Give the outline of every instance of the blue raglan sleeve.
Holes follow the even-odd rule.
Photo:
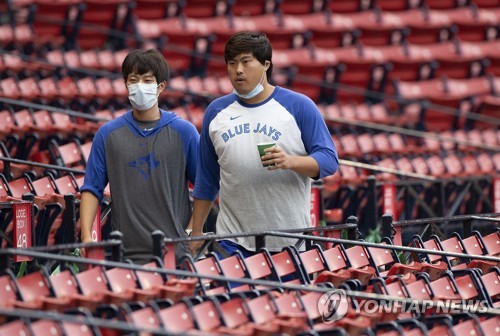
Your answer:
[[[180,134],[183,140],[184,146],[184,153],[186,160],[186,172],[188,179],[193,185],[195,184],[197,167],[198,159],[199,145],[199,141],[200,137],[198,132],[195,126],[189,122],[179,119],[183,124],[180,130]]]
[[[86,167],[85,174],[84,183],[80,190],[81,192],[88,191],[95,195],[101,203],[103,196],[103,192],[108,182],[105,154],[105,141],[102,129],[101,127],[94,137],[92,144],[91,150]]]
[[[204,116],[200,138],[200,144],[199,157],[197,171],[197,177],[193,195],[195,198],[214,201],[218,194],[220,187],[220,168],[218,162],[218,158],[216,154],[215,149],[209,135],[209,127],[211,122],[217,113],[209,106]]]
[[[312,100],[300,94],[299,99],[300,103],[296,105],[300,111],[299,113],[294,113],[297,122],[302,135],[302,140],[309,155],[317,161],[320,168],[318,179],[334,174],[338,168],[338,156],[336,148],[329,131],[319,110]]]

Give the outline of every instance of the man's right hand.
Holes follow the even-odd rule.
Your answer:
[[[192,256],[195,256],[198,251],[202,246],[204,242],[203,240],[200,240],[196,241],[191,241],[189,244],[190,252]],[[199,232],[193,231],[192,232],[190,237],[201,236],[203,236],[203,232]]]

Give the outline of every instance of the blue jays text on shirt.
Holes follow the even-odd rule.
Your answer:
[[[275,141],[279,140],[282,133],[275,128],[269,125],[265,124],[258,123],[255,127],[250,128],[250,123],[246,123],[237,125],[223,133],[222,133],[221,137],[225,143],[231,139],[239,135],[253,133],[261,133],[266,135]]]

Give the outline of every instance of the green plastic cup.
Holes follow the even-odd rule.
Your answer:
[[[276,146],[276,143],[260,143],[256,145],[258,146],[257,147],[259,152],[259,156],[261,157],[265,155],[266,154],[264,150],[268,148]],[[261,166],[266,167],[271,166],[269,165],[264,165],[264,164]]]

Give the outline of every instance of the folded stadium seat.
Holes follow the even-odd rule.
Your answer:
[[[79,89],[77,83],[77,81],[73,78],[69,76],[66,76],[62,78],[57,82],[60,98],[66,102],[68,102],[67,103],[76,101],[78,97],[79,93]],[[53,115],[54,121],[56,121],[54,116]]]
[[[442,251],[447,252],[459,253],[463,253],[467,254],[471,248],[472,242],[470,241],[475,240],[477,245],[479,241],[477,236],[472,236],[466,239],[469,239],[468,243],[469,250],[464,248],[463,241],[459,235],[455,231],[452,236],[444,240],[440,240],[435,237]],[[496,264],[491,262],[485,261],[476,260],[472,265],[469,259],[465,260],[461,258],[450,256],[446,256],[445,259],[448,263],[450,270],[473,268],[483,263],[486,264],[481,268],[486,269],[484,272],[486,273],[488,267],[496,266]],[[475,253],[482,250],[478,246],[473,248],[475,248]],[[480,255],[483,255],[482,251]]]
[[[414,101],[416,100],[434,97],[440,97],[446,94],[446,77],[441,77],[427,80],[413,81],[405,81],[395,80],[393,81],[394,91],[396,95],[405,101]]]
[[[395,161],[391,158],[385,158],[381,160],[374,163],[378,167],[391,169],[398,170],[398,168]],[[377,178],[378,178],[384,181],[395,181],[399,180],[397,175],[386,172],[381,172],[377,174]]]
[[[488,95],[492,95],[495,92],[494,77],[489,75],[482,77],[468,78],[464,79],[460,79],[446,78],[446,92],[451,95],[458,96],[466,97],[475,96],[475,97]]]
[[[90,77],[82,77],[84,78],[77,79],[75,82],[78,92],[77,96],[85,101],[88,101],[99,98],[107,98],[106,96],[102,97],[97,89],[96,84],[95,86],[94,78]]]
[[[49,144],[49,151],[51,155],[53,161],[56,165],[64,167],[79,169],[85,169],[85,160],[82,152],[80,148],[81,146],[80,142],[76,139],[69,141],[63,145],[59,145],[55,140],[51,140]]]
[[[47,274],[43,271],[38,271],[23,276],[16,281],[20,297],[21,297],[23,302],[38,304],[40,305],[40,309],[45,310],[57,311],[62,312],[67,309],[71,301],[67,298],[56,297],[53,289],[47,279]]]
[[[74,35],[76,32],[76,27],[80,21],[82,12],[84,8],[83,2],[79,0],[73,0],[54,2],[47,0],[35,0],[35,13],[33,22],[33,26],[36,38],[35,43],[42,46],[47,44],[53,47],[72,47],[74,42]]]
[[[158,316],[152,307],[148,306],[138,309],[134,311],[130,310],[129,305],[125,304],[122,307],[125,311],[126,309],[125,318],[130,324],[139,329],[141,328],[156,329],[160,328],[161,326],[160,320]]]
[[[222,15],[226,15],[230,12],[231,8],[231,4],[225,1],[219,0],[205,0],[201,1],[187,0],[182,8],[182,11],[185,16],[192,18],[198,18],[202,19],[204,18]]]
[[[258,326],[254,323],[251,320],[250,312],[245,302],[249,297],[243,296],[235,296],[223,301],[215,297],[210,298],[214,303],[216,307],[220,312],[220,316],[223,326],[217,328],[217,332],[219,333],[231,335],[245,335],[243,334],[253,335],[256,333],[256,329],[263,329],[262,327]]]
[[[481,328],[479,320],[475,318],[470,318],[470,319],[463,321],[461,321],[454,325],[452,329],[455,335],[464,333],[462,334],[477,335],[484,334],[483,330]]]
[[[78,284],[79,289],[84,296],[96,297],[100,297],[102,303],[106,303],[119,305],[126,302],[131,301],[134,296],[132,292],[124,292],[120,293],[114,292],[109,288],[111,288],[104,271],[100,266],[96,266],[76,274],[75,278]]]
[[[113,293],[124,294],[133,294],[133,301],[146,302],[153,299],[158,298],[161,290],[158,288],[144,288],[140,287],[136,274],[133,270],[125,268],[115,267],[116,268],[109,269],[105,271],[105,275],[109,284],[110,289]]]
[[[4,275],[0,276],[0,293],[2,294],[0,297],[0,306],[4,309],[11,309],[15,308],[22,309],[42,309],[42,302],[24,302],[20,296],[18,287],[16,277],[11,270],[7,269],[7,271]],[[3,316],[0,316],[0,321],[4,322],[3,320]]]
[[[378,63],[361,57],[357,59],[346,59],[341,61],[343,71],[340,72],[338,81],[339,87],[335,93],[338,100],[342,102],[348,102],[352,101],[359,102],[380,102],[387,82],[387,75],[389,68],[388,63]]]
[[[375,153],[375,146],[374,142],[373,135],[369,133],[365,133],[357,135],[358,146],[360,150],[361,153],[361,157],[364,159],[370,156],[371,155],[375,155],[379,153]]]
[[[188,117],[191,122],[199,130],[201,130],[201,126],[203,121],[204,113],[205,109],[201,106],[194,104],[190,104],[186,109]]]
[[[183,333],[196,334],[203,335],[207,333],[197,332],[197,326],[195,323],[192,311],[184,300],[169,307],[164,308],[159,310],[157,313],[158,316],[164,329],[169,332],[182,334]]]
[[[101,110],[94,113],[93,116],[96,117],[103,119],[105,119],[101,121],[89,120],[82,118],[81,123],[85,124],[85,126],[89,127],[91,133],[95,133],[99,128],[107,122],[113,120],[114,118],[113,114],[111,110]],[[85,149],[86,151],[87,152],[83,154],[87,159],[90,152],[90,148],[91,145],[87,143],[83,143],[85,144],[82,144],[82,151],[84,145],[89,147]]]
[[[95,48],[95,46],[101,46],[107,43],[115,47],[123,47],[125,38],[119,33],[126,30],[130,22],[132,3],[124,0],[113,0],[104,2],[96,0],[84,0],[85,8],[82,13],[81,19],[75,28],[79,31],[76,37],[76,46],[85,50]]]
[[[323,10],[324,3],[323,1],[319,1],[305,2],[301,0],[290,0],[292,1],[280,2],[279,4],[279,8],[282,13],[286,15],[293,15],[298,16],[315,12],[319,12]]]
[[[246,302],[252,320],[255,324],[255,328],[260,332],[270,333],[274,334],[278,333],[293,334],[299,333],[308,327],[302,314],[295,314],[297,313],[288,314],[279,312],[271,294],[265,293],[254,298],[248,299]]]
[[[481,174],[489,174],[494,173],[496,172],[495,168],[496,169],[492,159],[490,155],[486,153],[481,153],[476,156],[476,159],[480,168]]]
[[[19,99],[21,98],[21,94],[20,90],[18,86],[18,81],[16,78],[12,77],[8,77],[1,80],[0,81],[0,93],[1,91],[3,97],[14,99]]]
[[[264,251],[260,251],[255,254],[251,256],[244,258],[244,263],[249,275],[250,279],[264,280],[275,281],[279,281],[279,278],[277,274],[272,260],[269,253]],[[268,289],[268,286],[256,286],[256,289]]]
[[[398,158],[395,161],[396,166],[398,170],[401,170],[405,172],[414,172],[414,170],[412,164],[412,163],[408,157],[403,157],[405,156]]]
[[[0,326],[0,335],[6,335],[4,336],[11,335],[32,335],[33,333],[32,329],[26,321],[22,319],[16,319],[4,324]]]
[[[7,52],[8,51],[0,51],[0,71],[4,72],[9,70],[15,73],[19,73],[25,70],[29,67],[29,61],[24,61],[22,55],[23,54],[17,54],[11,51]]]
[[[357,140],[357,135],[350,133],[349,134],[345,134],[340,137],[338,143],[342,149],[344,155],[349,156],[353,156],[359,158],[360,158],[362,154]]]
[[[457,56],[448,59],[439,57],[438,55],[437,59],[438,65],[436,69],[436,76],[446,76],[450,78],[465,78],[476,77],[485,75],[488,70],[488,67],[490,63],[488,59],[481,57],[471,57],[460,55],[455,55]]]
[[[467,5],[469,1],[457,0],[425,0],[425,5],[431,9],[435,9],[439,10],[444,9],[450,9]]]
[[[313,330],[320,333],[336,335],[357,335],[371,327],[381,320],[383,314],[375,313],[368,313],[361,310],[361,314],[357,312],[355,306],[358,305],[356,298],[350,297],[342,297],[340,305],[348,305],[346,315],[333,323],[329,321],[325,321],[325,318],[318,307],[324,307],[328,302],[322,295],[324,293],[316,292],[309,292],[299,296],[300,301],[309,318]]]
[[[0,111],[0,120],[5,123],[0,128],[0,136],[4,141],[8,152],[6,151],[7,156],[12,156],[20,159],[25,160],[37,149],[40,144],[40,136],[44,131],[35,127],[33,118],[30,111],[25,109],[12,113],[9,111]],[[30,168],[38,172],[42,169]]]
[[[382,10],[384,12],[399,11],[403,11],[415,8],[421,8],[419,7],[423,5],[422,1],[402,0],[376,0],[375,2],[376,6]]]
[[[301,47],[301,48],[274,50],[273,48],[273,73],[277,69],[285,69],[290,67],[295,64],[308,63],[314,63],[314,52],[312,48],[308,47]]]
[[[7,269],[5,274],[0,277],[0,289],[2,292],[2,301],[1,305],[5,308],[30,309],[43,309],[45,304],[41,297],[36,300],[29,294],[27,294],[27,298],[32,300],[23,300],[23,296],[21,294],[21,290],[18,284],[18,280],[16,279],[16,275],[9,269]],[[25,292],[28,292],[23,284],[22,290]],[[45,282],[40,284],[41,288],[45,285]],[[32,288],[29,290],[36,290],[36,288]],[[58,302],[54,299],[54,303]],[[37,282],[36,286],[39,285]]]
[[[498,232],[494,232],[492,233],[481,237],[483,245],[485,246],[488,255],[496,256],[500,255],[500,233]]]
[[[408,33],[407,29],[403,27],[395,27],[382,25],[378,26],[370,26],[358,28],[360,33],[357,40],[364,46],[371,46],[380,47],[392,45],[401,45],[405,40]]]
[[[407,41],[411,44],[422,45],[440,43],[451,41],[454,37],[457,29],[454,25],[448,23],[434,22],[409,22],[408,29],[409,30],[406,37]]]
[[[41,98],[41,92],[37,82],[37,79],[34,77],[28,77],[26,78],[18,81],[18,85],[20,93],[20,96],[24,99],[31,101]]]
[[[292,284],[307,284],[308,280],[304,274],[299,261],[297,257],[297,250],[292,247],[294,246],[289,246],[283,248],[281,252],[271,254],[267,249],[263,248],[262,252],[268,253],[272,261],[276,275],[281,282]]]
[[[40,92],[40,96],[42,101],[46,102],[46,104],[50,104],[60,97],[60,93],[58,85],[58,82],[56,78],[51,76],[50,76],[43,78],[39,79],[38,84],[39,84]]]
[[[314,47],[327,49],[345,47],[354,46],[358,42],[358,38],[360,34],[359,30],[355,28],[331,24],[328,21],[321,24],[317,23],[321,20],[327,20],[324,14],[314,14],[308,16],[308,19],[317,21],[310,23],[304,18],[301,18],[302,22],[306,25],[311,34],[310,42]]]
[[[493,316],[491,317],[485,318],[481,320],[480,325],[485,335],[489,336],[491,335],[495,335],[499,323],[498,320],[498,316]]]
[[[115,93],[112,80],[106,77],[100,77],[102,78],[97,78],[94,83],[96,87],[97,92],[99,92],[99,96],[105,99],[111,99],[115,97]]]
[[[56,321],[40,319],[35,322],[31,322],[31,326],[32,334],[34,336],[42,336],[46,335],[57,336],[64,336],[62,328],[60,324]]]
[[[270,13],[274,13],[279,9],[277,1],[259,0],[258,1],[252,0],[236,0],[233,4],[231,10],[233,15],[237,17],[246,17],[250,16],[266,14]]]
[[[355,246],[345,249],[343,245],[341,246],[347,258],[347,262],[349,266],[348,269],[351,273],[352,278],[360,281],[363,286],[367,286],[369,279],[377,276],[376,269],[370,265],[369,255],[364,246]]]
[[[413,168],[414,172],[418,173],[419,174],[429,175],[431,172],[428,162],[424,157],[420,156],[416,156],[410,159]]]
[[[416,300],[432,300],[432,291],[428,283],[427,275],[424,273],[419,273],[417,277],[416,281],[406,284],[402,283],[407,292],[409,297]]]
[[[473,111],[481,116],[483,116],[500,119],[500,98],[495,96],[485,95],[478,98]],[[487,120],[482,121],[480,120],[476,120],[468,119],[466,123],[467,128],[483,129],[488,128],[498,128],[500,123],[493,124]]]
[[[464,171],[463,170],[462,160],[456,154],[452,153],[448,153],[442,160],[444,165],[446,169],[446,173],[444,176],[458,177],[463,175]]]
[[[35,8],[32,1],[28,0],[26,1],[13,1],[5,2],[0,5],[4,8],[7,19],[4,24],[0,25],[0,41],[3,45],[16,48],[28,46],[34,42],[35,37],[33,31],[32,24]]]
[[[195,289],[199,282],[198,278],[180,278],[170,277],[165,280],[164,275],[155,272],[141,271],[136,271],[137,280],[141,288],[148,290],[159,291],[158,298],[168,299],[176,303],[184,297],[189,297],[194,295]],[[163,268],[162,262],[154,260],[144,265],[145,268]]]
[[[240,252],[237,249],[232,255],[218,261],[222,272],[225,277],[238,279],[241,278],[249,278],[248,271],[245,264],[244,259]],[[234,293],[235,292],[249,291],[249,290],[253,289],[253,286],[248,284],[235,283],[230,286],[230,292]]]
[[[209,34],[202,34],[197,31],[189,31],[183,28],[175,30],[166,27],[164,32],[167,37],[167,43],[160,48],[164,56],[168,61],[170,69],[174,75],[203,75],[207,72],[211,74],[210,68],[215,61],[212,61],[212,58],[207,58],[206,55],[211,53],[212,44],[214,37]],[[221,63],[216,64],[220,67]]]
[[[444,271],[448,270],[448,264],[443,256],[434,254],[429,254],[424,251],[422,252],[412,252],[412,259],[420,261],[422,267],[422,271],[428,274],[430,280],[432,281],[439,278],[443,273]],[[414,247],[431,251],[437,251],[441,250],[438,242],[438,238],[434,236],[424,242],[420,236],[414,235],[412,239],[411,243]]]
[[[437,177],[442,177],[449,176],[449,173],[445,164],[442,157],[438,155],[432,155],[426,158],[426,159],[428,167],[429,167],[430,175]]]
[[[500,142],[500,135],[498,131],[493,128],[480,129],[484,143],[489,144],[487,145],[497,146]]]
[[[498,6],[498,1],[496,0],[475,0],[473,1],[476,6],[482,9],[483,8],[497,8]]]
[[[462,298],[458,289],[457,285],[451,272],[443,272],[440,277],[434,280],[428,280],[429,287],[432,292],[432,300],[443,300],[445,301],[450,300],[461,300]]]
[[[481,276],[480,279],[484,289],[486,298],[492,308],[496,308],[500,307],[500,271],[498,267],[494,267],[492,271],[488,273]]]
[[[479,166],[478,162],[474,156],[472,155],[466,155],[461,158],[464,170],[464,174],[468,176],[476,176],[481,174],[481,170]]]
[[[413,282],[416,278],[409,275],[414,275],[421,270],[422,266],[419,261],[412,260],[408,263],[402,263],[397,251],[382,247],[385,245],[390,246],[394,244],[388,239],[384,239],[381,244],[380,248],[367,247],[367,249],[372,266],[374,267],[377,273],[378,277],[385,277],[387,281],[391,279],[398,278],[406,283]]]
[[[196,273],[200,275],[219,276],[223,276],[222,271],[218,262],[218,258],[215,254],[211,254],[205,258],[194,261],[191,255],[186,254],[181,260],[180,263],[185,270]],[[198,290],[202,295],[213,295],[225,293],[229,291],[228,283],[214,280],[201,277],[203,278],[198,278],[199,284]]]
[[[473,41],[471,42],[480,41],[493,40],[498,39],[499,35],[499,28],[495,23],[491,22],[463,22],[456,24],[458,31],[456,35],[461,41]]]
[[[422,101],[431,97],[441,96],[445,94],[445,82],[443,78],[436,78],[423,81],[414,81],[408,82],[396,80],[391,81],[394,89],[395,98],[395,102],[389,102],[389,106],[399,110],[400,117],[407,123],[413,124],[422,123],[421,116],[423,109]]]
[[[392,281],[388,282],[381,278],[376,278],[372,280],[373,291],[378,294],[387,295],[393,298],[410,298],[403,280],[399,278],[395,277]],[[404,319],[412,318],[412,313],[403,313],[397,310],[393,311],[387,315],[392,315],[393,319],[403,320]],[[413,313],[417,316],[420,315],[417,313]]]
[[[212,300],[209,299],[193,305],[189,300],[185,300],[188,304],[190,310],[195,324],[197,326],[197,330],[208,333],[215,332],[218,328],[222,326],[219,312],[215,306]]]
[[[454,130],[464,127],[466,113],[471,109],[471,100],[467,98],[458,98],[450,96],[444,96],[440,97],[431,97],[427,99],[428,103],[422,112],[421,118],[421,122],[425,130],[433,132],[439,131]]]
[[[2,173],[9,180],[15,179],[21,177],[25,173],[33,168],[29,166],[24,164],[11,163],[7,163],[1,160],[0,161],[0,169]],[[3,141],[0,141],[0,157],[10,158],[11,157],[9,152]],[[6,166],[9,165],[10,175],[6,175]]]
[[[59,49],[54,49],[47,54],[47,59],[51,64],[64,66],[64,65],[70,68],[81,68],[82,66],[80,55],[79,51],[75,50],[70,50],[66,51]]]
[[[347,265],[341,249],[338,245],[326,250],[322,250],[320,246],[316,244],[309,250],[303,251],[296,253],[304,272],[308,277],[309,282],[314,284],[325,283],[330,283],[337,287],[344,282],[351,278],[351,273],[347,269]],[[337,257],[334,253],[338,253]]]
[[[430,79],[434,77],[435,69],[437,65],[436,61],[423,59],[420,57],[415,57],[408,53],[407,47],[403,45],[390,45],[388,46],[380,46],[376,48],[367,46],[362,48],[365,57],[377,59],[385,61],[390,64],[388,75],[388,81],[390,84],[393,80],[408,81],[417,81]],[[386,88],[386,92],[390,94],[394,93],[392,86],[388,85]]]
[[[110,71],[117,71],[121,68],[121,64],[120,60],[123,61],[123,60],[130,50],[126,49],[117,50],[107,49],[101,49],[96,51],[100,69]]]

